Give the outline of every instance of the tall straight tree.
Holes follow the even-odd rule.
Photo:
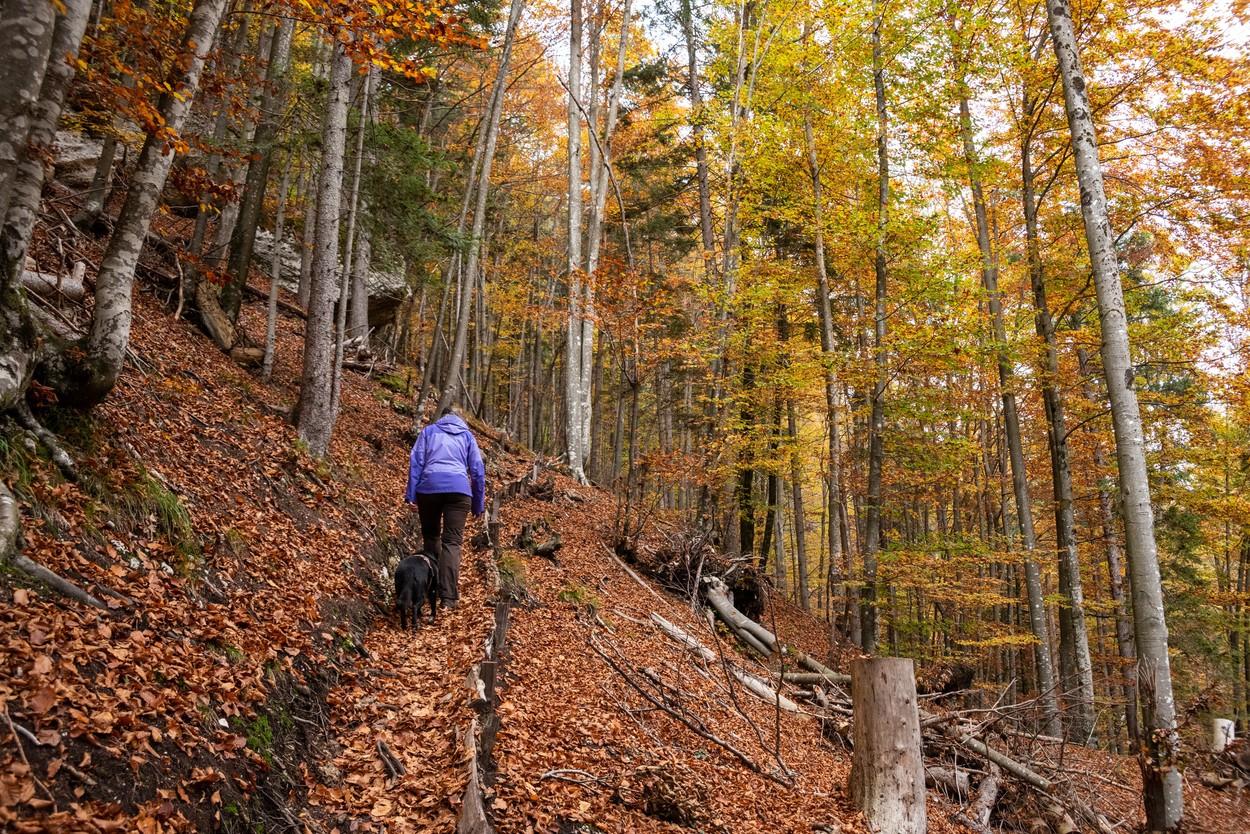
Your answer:
[[[1079,56],[1069,0],[1047,0],[1047,17],[1064,91],[1066,110],[1081,199],[1082,218],[1099,309],[1102,365],[1111,407],[1131,590],[1141,696],[1143,749],[1140,759],[1147,824],[1153,831],[1175,831],[1181,829],[1184,807],[1168,646],[1168,636],[1140,409],[1134,385],[1135,373],[1130,348],[1126,310],[1110,221],[1092,111]]]
[[[874,262],[875,291],[873,355],[876,374],[870,402],[868,466],[865,525],[863,543],[863,586],[860,605],[861,647],[865,653],[875,653],[878,633],[877,618],[877,564],[881,538],[881,501],[884,454],[884,405],[888,374],[886,348],[888,269],[886,236],[889,226],[890,183],[888,144],[888,118],[882,33],[884,22],[882,0],[873,0],[872,70],[876,116],[877,190],[877,223]]]
[[[993,247],[977,152],[974,143],[972,121],[961,61],[957,58],[960,132],[973,202],[978,248],[981,258],[982,282],[986,291],[994,341],[1005,434],[1018,527],[1024,549],[1025,588],[1027,596],[1030,628],[1034,638],[1034,652],[1039,698],[1043,713],[1043,732],[1056,736],[1062,730],[1061,726],[1040,568],[1036,558],[1037,540],[1032,515],[1032,501],[1022,441],[1018,407],[1015,390],[1016,378],[1010,354],[999,289],[997,257]],[[1076,736],[1084,742],[1092,729],[1089,721],[1078,721],[1079,731]],[[1089,703],[1077,713],[1092,718],[1092,675],[1091,671]],[[953,33],[956,55],[962,49]],[[1085,651],[1086,669],[1090,670],[1087,644]]]
[[[582,415],[585,399],[581,390],[584,378],[581,367],[583,359],[583,316],[582,303],[584,272],[582,249],[582,236],[581,105],[582,45],[583,27],[581,0],[570,0],[569,66],[567,88],[567,143],[568,177],[567,245],[568,312],[565,373],[566,423],[566,441],[568,464],[575,478],[583,483],[586,479],[584,469],[586,450],[583,444]]]
[[[461,273],[460,292],[455,335],[438,409],[439,413],[459,398],[463,387],[463,367],[475,288],[478,282],[491,172],[506,89],[509,66],[516,32],[524,5],[524,0],[512,0],[507,21],[498,67],[487,111],[484,140],[479,146],[481,157],[478,166],[476,199],[468,248]]]
[[[316,458],[324,457],[328,451],[333,430],[334,416],[333,394],[335,301],[337,296],[340,212],[341,206],[350,78],[352,64],[343,44],[336,37],[332,46],[326,105],[323,115],[321,137],[322,157],[318,182],[316,233],[307,319],[297,423],[299,435]]]

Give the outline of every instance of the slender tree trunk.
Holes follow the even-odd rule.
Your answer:
[[[0,82],[0,218],[7,216],[18,167],[25,154],[30,123],[40,98],[43,79],[49,65],[56,17],[54,4],[49,2],[31,2],[27,0],[4,0],[0,12]]]
[[[827,525],[829,604],[832,608],[834,594],[842,592],[842,561],[844,557],[843,540],[846,528],[846,517],[842,494],[840,430],[834,332],[824,238],[823,197],[819,162],[809,113],[805,117],[804,128],[813,193],[813,217],[815,260],[817,273],[817,295],[816,302],[819,319],[826,402],[826,426],[827,454],[826,521]],[[830,617],[832,636],[837,639],[837,617]]]
[[[802,461],[797,428],[797,418],[794,400],[790,397],[787,401],[787,409],[789,440],[791,445],[791,481],[794,546],[796,561],[796,572],[794,581],[798,594],[798,601],[803,610],[811,610],[808,582],[807,552],[805,539],[806,525],[802,483]]]
[[[864,581],[860,609],[862,650],[870,655],[876,651],[878,629],[877,622],[877,558],[881,543],[881,499],[884,450],[884,404],[888,370],[885,342],[886,336],[888,271],[886,248],[890,196],[888,144],[888,117],[885,86],[882,40],[883,15],[879,0],[874,0],[874,22],[872,34],[873,78],[877,121],[878,215],[874,264],[875,280],[874,359],[876,374],[872,395],[869,431],[869,450],[863,558]]]
[[[1099,518],[1102,528],[1101,536],[1105,547],[1109,582],[1109,594],[1115,607],[1117,652],[1120,659],[1120,673],[1124,680],[1122,691],[1125,711],[1125,724],[1131,744],[1136,745],[1139,739],[1136,649],[1134,643],[1133,629],[1123,585],[1122,554],[1112,490],[1101,474],[1106,463],[1104,450],[1101,443],[1096,441],[1093,447],[1093,461],[1098,480]],[[1085,379],[1084,396],[1093,403],[1098,395],[1089,380],[1092,372],[1087,351],[1081,347],[1078,351],[1078,373]]]
[[[323,458],[328,452],[334,424],[333,379],[336,369],[334,365],[334,313],[337,288],[339,230],[346,140],[349,87],[352,65],[343,45],[336,40],[332,45],[327,97],[322,124],[322,162],[318,182],[317,217],[310,297],[308,306],[297,424],[299,435],[314,457]]]
[[[149,136],[145,142],[123,207],[100,265],[95,292],[96,303],[87,342],[88,357],[83,382],[78,391],[78,402],[88,405],[97,403],[112,389],[121,370],[128,346],[132,314],[133,279],[139,256],[174,157],[163,136]],[[175,63],[157,107],[164,124],[175,134],[181,133],[190,110],[202,69],[226,5],[226,0],[197,0],[184,33],[180,53],[186,58]]]
[[[1181,827],[1184,809],[1164,603],[1157,553],[1143,430],[1134,379],[1122,285],[1111,229],[1092,112],[1078,53],[1069,0],[1050,0],[1046,6],[1051,37],[1058,61],[1081,196],[1082,216],[1098,302],[1101,331],[1101,352],[1115,435],[1126,549],[1130,568],[1136,643],[1139,658],[1145,750],[1140,759],[1147,824],[1152,830],[1175,831]]]
[[[440,412],[459,398],[463,384],[462,371],[475,286],[478,282],[491,173],[504,97],[507,86],[507,76],[516,30],[523,10],[524,0],[512,0],[499,65],[490,101],[485,129],[485,143],[481,146],[482,158],[477,188],[477,196],[460,297],[456,331],[439,406]]]
[[[583,377],[581,370],[583,351],[583,319],[585,314],[582,308],[584,272],[582,248],[581,119],[580,115],[583,29],[581,0],[570,0],[569,66],[567,116],[568,129],[567,142],[568,169],[567,260],[569,317],[567,326],[565,395],[567,414],[566,439],[568,463],[574,477],[583,483],[585,479],[581,428],[583,423],[582,412],[584,399],[580,390]]]
[[[90,0],[67,0],[63,13],[56,15],[51,44],[38,98],[26,119],[27,132],[16,167],[12,169],[12,182],[0,186],[8,196],[7,211],[2,215],[3,227],[0,231],[4,273],[0,286],[13,286],[22,273],[29,244],[38,216],[43,187],[50,173],[50,162],[67,89],[75,73],[74,62],[86,28],[91,6]]]
[[[372,76],[371,72],[361,81],[359,104],[360,113],[355,140],[352,177],[348,200],[347,225],[344,237],[344,251],[339,272],[334,335],[334,369],[332,377],[332,423],[337,421],[341,400],[342,370],[345,351],[348,310],[351,285],[351,275],[354,251],[358,237],[358,226],[360,202],[360,184],[364,152],[364,146]]]
[[[274,229],[274,244],[271,257],[271,274],[268,300],[264,352],[262,363],[262,378],[267,381],[271,378],[276,344],[276,326],[282,262],[281,243],[283,236],[286,204],[293,158],[288,156],[279,187],[278,200]]]
[[[1040,199],[1035,192],[1035,175],[1032,165],[1032,138],[1036,123],[1037,101],[1026,88],[1022,93],[1022,122],[1025,126],[1021,139],[1021,195],[1026,228],[1026,253],[1034,300],[1036,329],[1044,344],[1043,355],[1042,393],[1047,422],[1055,504],[1056,538],[1061,592],[1067,601],[1059,610],[1060,632],[1060,660],[1062,689],[1069,703],[1068,737],[1083,743],[1090,741],[1095,728],[1093,706],[1094,686],[1084,608],[1067,440],[1067,432],[1062,395],[1058,385],[1059,371],[1054,322],[1046,299],[1044,268],[1041,259],[1037,215]]]
[[[369,300],[368,279],[372,261],[372,238],[368,225],[362,223],[357,234],[354,261],[351,271],[351,286],[348,324],[346,332],[349,339],[360,340],[361,349],[368,350],[369,322]],[[368,125],[376,124],[379,109],[378,90],[380,79],[379,70],[375,67],[370,70],[368,77],[369,93],[362,117]],[[362,217],[369,217],[368,200],[365,196],[358,212]],[[368,163],[372,166],[373,161],[371,152],[366,151]]]
[[[998,283],[998,267],[991,239],[986,205],[981,184],[968,101],[961,81],[959,105],[961,132],[973,201],[983,283],[986,289],[996,348],[999,381],[1017,517],[1025,552],[1025,572],[1031,627],[1034,638],[1040,702],[1043,710],[1043,732],[1056,736],[1061,730],[1057,689],[1055,685],[1040,570],[1036,560],[1036,536],[1033,524],[1031,497],[1023,451],[1015,389],[1015,376],[1010,357]],[[1084,722],[1079,737],[1082,742],[1087,741],[1092,728]],[[1092,674],[1091,670],[1089,699],[1092,707]],[[1085,652],[1088,670],[1088,646]]]
[[[259,224],[278,132],[281,125],[287,94],[287,76],[294,25],[293,19],[285,18],[276,25],[273,33],[261,104],[261,114],[254,133],[252,155],[247,168],[243,193],[230,245],[230,280],[221,292],[221,305],[232,323],[237,323],[243,290],[251,262],[256,230]]]

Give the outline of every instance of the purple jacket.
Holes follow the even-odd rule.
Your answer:
[[[422,430],[411,451],[409,476],[405,501],[415,503],[417,494],[446,493],[459,493],[472,497],[472,513],[479,515],[484,512],[485,473],[483,460],[474,436],[462,419],[454,414],[449,414]]]

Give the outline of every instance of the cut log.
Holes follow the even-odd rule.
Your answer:
[[[795,672],[785,672],[781,676],[785,682],[801,686],[815,686],[831,684],[846,686],[852,682],[850,676],[837,673]]]
[[[913,664],[908,658],[866,658],[852,663],[852,681],[854,712],[854,747],[850,780],[850,792],[853,803],[863,811],[871,829],[892,834],[925,834],[927,825],[925,781]]]
[[[765,702],[795,714],[806,714],[797,704],[773,688],[769,683],[726,662],[727,667],[734,676],[749,691]],[[656,613],[651,613],[651,620],[659,630],[694,654],[710,664],[718,664],[720,658],[693,636]]]

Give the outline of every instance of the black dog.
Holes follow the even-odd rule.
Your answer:
[[[429,624],[434,624],[436,620],[437,584],[433,562],[426,554],[418,554],[404,558],[396,568],[395,579],[396,606],[399,613],[401,629],[407,628],[410,619],[413,630],[420,629],[419,618],[427,598],[430,606]]]

